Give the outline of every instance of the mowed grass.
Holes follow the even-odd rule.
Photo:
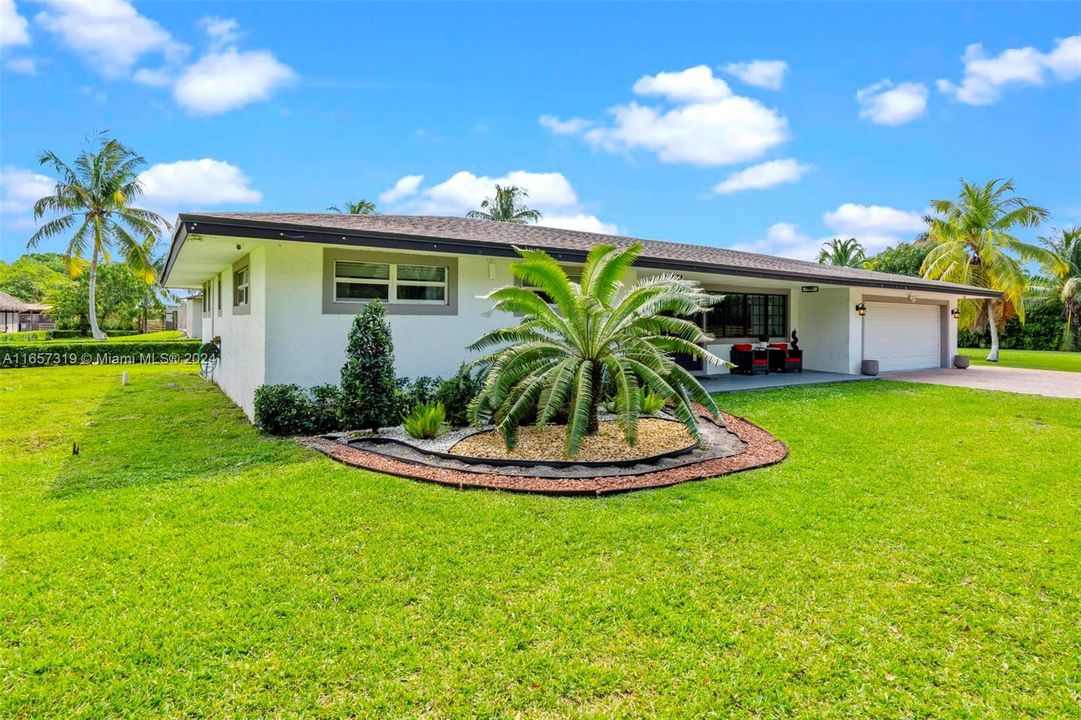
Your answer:
[[[1081,352],[1044,351],[1001,349],[998,363],[991,363],[986,361],[988,349],[976,349],[959,349],[958,354],[970,355],[973,365],[995,365],[1005,367],[1076,372],[1081,373]]]
[[[1081,491],[1081,402],[882,381],[841,384],[722,396],[724,408],[762,424],[790,444],[790,459],[772,468],[660,490],[603,498],[564,499],[449,489],[348,468],[286,441],[260,437],[221,394],[186,367],[126,366],[132,384],[121,388],[118,369],[88,367],[0,370],[0,717],[759,717],[1056,718],[1077,714],[1081,673]]]

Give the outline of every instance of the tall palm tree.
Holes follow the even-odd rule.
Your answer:
[[[854,237],[844,240],[835,238],[823,244],[817,259],[817,263],[848,267],[860,267],[867,258],[863,247]]]
[[[1061,350],[1076,351],[1081,345],[1081,266],[1081,227],[1068,227],[1060,230],[1050,238],[1040,238],[1043,245],[1063,263],[1056,268],[1045,266],[1043,274],[1032,284],[1032,295],[1038,300],[1048,301],[1056,298],[1063,304],[1065,320]]]
[[[543,426],[565,410],[569,418],[564,450],[568,459],[576,454],[585,436],[598,432],[598,411],[606,385],[615,389],[613,404],[625,440],[633,446],[637,437],[637,422],[644,390],[652,391],[673,405],[675,413],[695,438],[700,440],[691,401],[698,401],[716,415],[716,404],[695,378],[673,360],[672,353],[685,353],[722,366],[725,362],[700,346],[710,339],[694,321],[682,318],[697,315],[713,306],[720,298],[706,293],[695,283],[670,274],[644,279],[621,294],[621,278],[641,252],[640,244],[622,249],[602,243],[592,248],[582,269],[581,283],[573,283],[555,260],[544,251],[518,250],[522,258],[510,267],[522,286],[508,286],[490,293],[496,310],[523,315],[522,323],[488,333],[475,342],[470,349],[500,348],[473,363],[489,369],[482,389],[469,408],[473,423],[494,421],[509,450],[515,447],[517,428],[534,412],[537,426]]]
[[[71,232],[66,251],[69,271],[75,276],[88,269],[89,318],[93,338],[104,339],[97,322],[96,305],[96,283],[99,264],[109,262],[114,251],[135,271],[148,282],[153,282],[155,275],[151,254],[159,233],[170,226],[158,214],[130,205],[144,191],[136,171],[147,162],[124,144],[103,134],[98,136],[95,146],[81,152],[70,167],[53,152],[45,152],[39,158],[39,164],[51,167],[58,177],[53,194],[39,199],[34,206],[35,220],[40,220],[47,212],[58,216],[43,224],[29,240],[28,247],[36,247],[42,240]]]
[[[932,200],[931,207],[934,213],[928,231],[928,240],[933,246],[921,266],[921,274],[928,278],[977,286],[1001,292],[1001,299],[964,300],[961,304],[962,319],[975,333],[989,327],[992,346],[986,360],[997,363],[999,354],[998,327],[1015,315],[1024,321],[1024,297],[1030,284],[1021,263],[1034,261],[1058,269],[1062,263],[1053,253],[1039,246],[1019,240],[1011,231],[1018,227],[1035,227],[1050,216],[1048,211],[1016,195],[1012,180],[995,179],[981,185],[963,181],[957,200]]]
[[[505,187],[495,184],[495,198],[486,198],[481,202],[479,210],[472,210],[467,213],[467,217],[473,219],[480,219],[521,224],[540,221],[542,214],[538,211],[524,206],[521,202],[528,197],[528,192],[524,189],[513,185]]]
[[[376,203],[363,199],[355,201],[349,201],[344,204],[344,209],[336,205],[330,205],[327,210],[341,214],[364,215],[372,215],[376,214]]]

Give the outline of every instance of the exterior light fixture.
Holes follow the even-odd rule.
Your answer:
[[[960,314],[960,312],[959,308],[955,307],[955,308],[951,309],[950,313],[953,318],[955,319],[959,318]]]
[[[865,316],[866,312],[866,307],[864,303],[860,301],[855,307],[857,314],[861,317]]]

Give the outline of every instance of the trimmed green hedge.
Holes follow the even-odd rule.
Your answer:
[[[175,340],[156,342],[73,342],[7,343],[0,346],[0,368],[76,365],[138,364],[142,363],[159,364],[197,362],[201,360],[200,349],[203,343],[199,340]]]

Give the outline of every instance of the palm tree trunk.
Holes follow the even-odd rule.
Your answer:
[[[594,363],[592,370],[592,376],[591,380],[592,390],[592,397],[589,410],[590,414],[586,434],[589,435],[595,435],[599,430],[599,407],[603,390],[603,378],[602,371],[599,365]]]
[[[98,264],[98,248],[95,246],[92,256],[89,272],[89,292],[88,296],[89,316],[89,321],[91,329],[92,337],[97,340],[103,340],[104,336],[98,325],[96,313],[96,284]]]
[[[994,303],[990,302],[988,312],[988,323],[991,341],[991,347],[986,360],[990,362],[998,362],[999,358],[999,336],[994,311]]]

